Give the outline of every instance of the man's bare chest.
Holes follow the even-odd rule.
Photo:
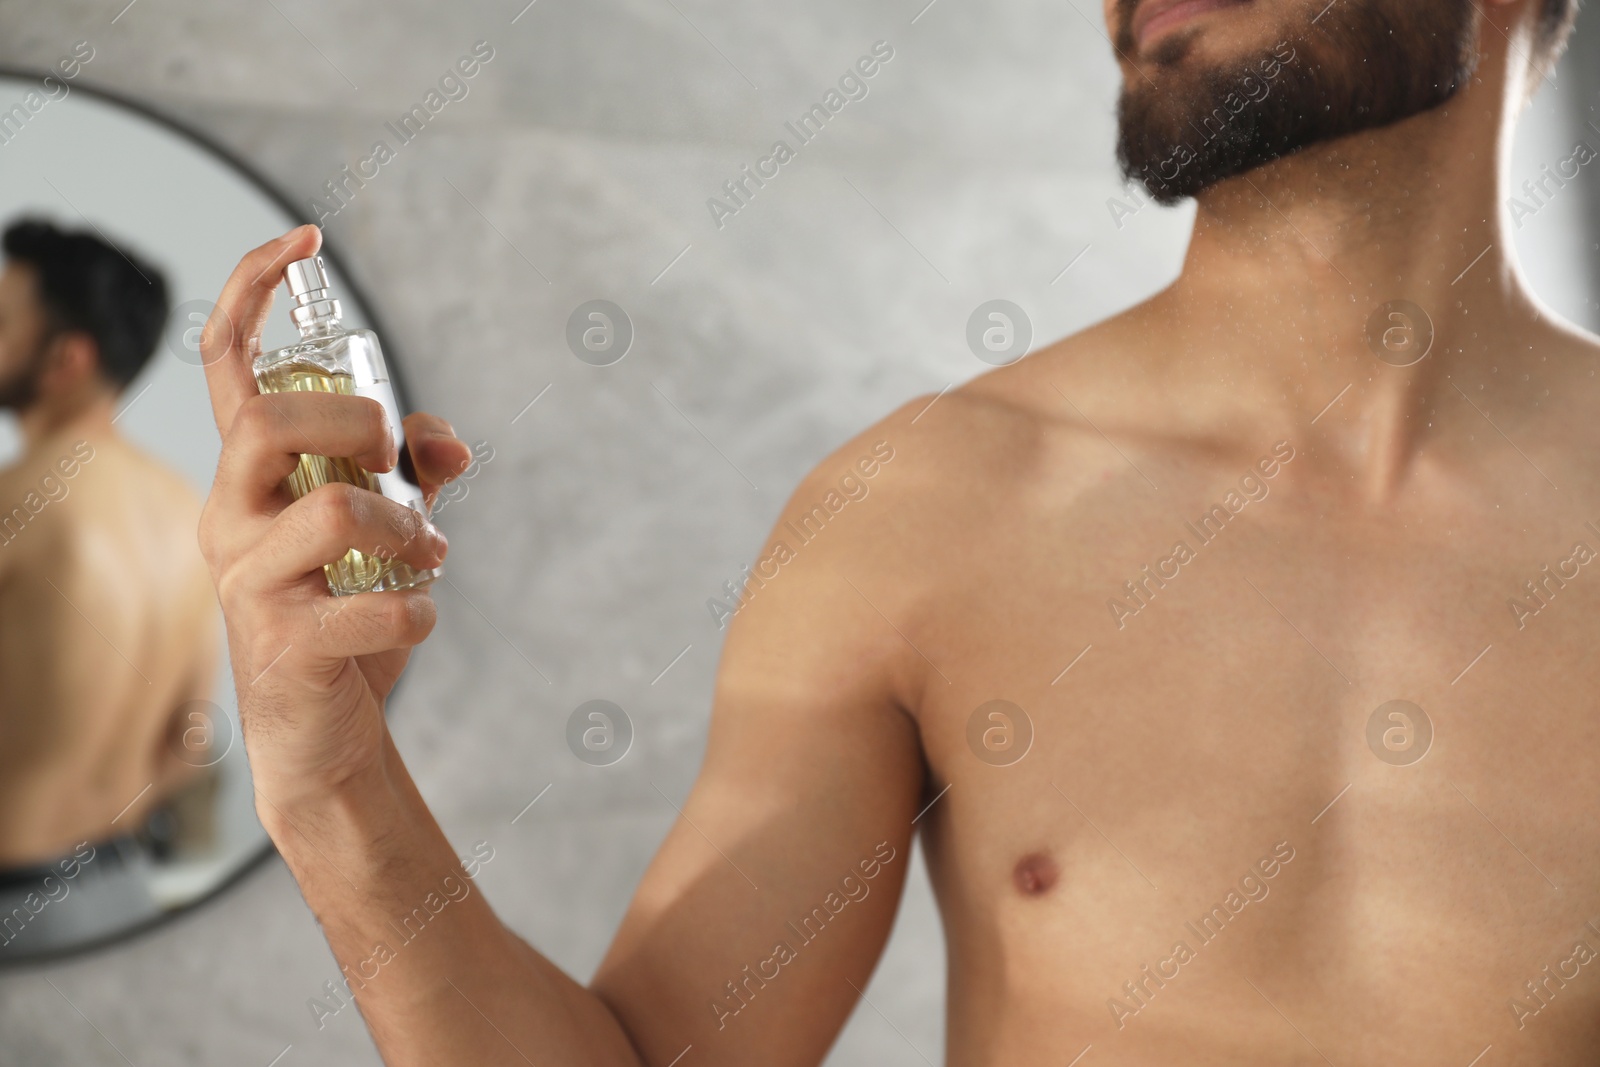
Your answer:
[[[918,715],[937,798],[924,816],[931,870],[948,906],[998,925],[1014,961],[1039,945],[1073,952],[1075,995],[1119,996],[1133,1015],[1158,1003],[1158,985],[1123,989],[1147,964],[1176,974],[1175,949],[1225,944],[1234,964],[1258,975],[1313,960],[1372,996],[1387,983],[1362,960],[1406,952],[1418,968],[1462,951],[1478,962],[1438,981],[1504,1024],[1519,993],[1531,1012],[1542,1004],[1525,986],[1553,953],[1570,959],[1600,908],[1600,656],[1600,536],[1582,521],[1441,526],[1421,531],[1293,509],[1274,516],[1267,496],[1213,530],[1194,520],[1086,523],[1053,530],[1054,545],[1014,550],[980,576],[991,594],[953,597],[950,614],[910,635],[933,666]],[[1589,995],[1573,984],[1566,1000],[1600,1005],[1600,976]],[[1272,877],[1262,875],[1261,857],[1277,855]]]

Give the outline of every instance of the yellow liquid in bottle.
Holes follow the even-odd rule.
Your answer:
[[[349,595],[362,592],[414,588],[426,585],[437,576],[437,571],[418,571],[402,561],[368,553],[352,548],[341,559],[324,566],[330,589],[335,595]],[[354,380],[350,375],[333,373],[315,364],[288,361],[257,374],[258,386],[262,392],[324,392],[355,395]],[[343,482],[376,492],[379,488],[375,477],[351,459],[302,454],[296,467],[285,480],[296,500],[319,486],[334,482]]]

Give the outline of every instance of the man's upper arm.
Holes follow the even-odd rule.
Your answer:
[[[871,457],[870,432],[833,455],[797,489],[761,555],[746,603],[732,618],[717,682],[707,753],[699,778],[646,874],[592,986],[622,1020],[646,1062],[665,1066],[692,1043],[696,1064],[814,1064],[821,1061],[867,982],[892,925],[909,859],[912,824],[923,787],[923,764],[916,726],[902,707],[906,648],[899,634],[862,592],[885,582],[885,548],[872,533],[890,494],[866,492],[856,452]]]

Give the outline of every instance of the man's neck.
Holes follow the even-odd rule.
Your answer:
[[[113,435],[117,394],[101,391],[80,402],[65,406],[38,404],[19,414],[18,423],[26,452],[30,453],[47,441],[67,433],[100,439]]]
[[[1394,490],[1426,449],[1482,427],[1470,404],[1494,399],[1493,367],[1517,360],[1535,331],[1550,329],[1521,279],[1501,206],[1509,131],[1500,102],[1504,71],[1490,71],[1445,106],[1385,129],[1321,145],[1218,185],[1202,196],[1182,276],[1151,305],[1165,329],[1210,365],[1203,372],[1278,430],[1315,434],[1330,458],[1355,470],[1368,493],[1381,498]],[[1425,350],[1427,355],[1410,366],[1397,366]],[[1338,411],[1323,413],[1337,397]]]

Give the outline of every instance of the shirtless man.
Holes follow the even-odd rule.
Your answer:
[[[821,462],[785,508],[726,637],[703,770],[592,981],[580,985],[505,928],[479,893],[437,908],[437,930],[402,944],[391,926],[463,874],[383,727],[383,697],[435,618],[427,593],[365,595],[319,629],[320,566],[353,544],[380,543],[427,567],[445,546],[382,500],[330,488],[289,506],[277,486],[309,432],[331,452],[394,461],[372,403],[334,396],[254,397],[245,363],[251,328],[213,342],[212,397],[226,447],[200,532],[229,623],[236,678],[275,667],[241,696],[262,814],[340,961],[388,1064],[818,1064],[864,988],[891,925],[915,830],[921,832],[949,947],[947,1058],[952,1065],[1594,1064],[1600,1048],[1600,809],[1589,791],[1600,770],[1600,568],[1600,382],[1596,339],[1554,319],[1524,288],[1502,207],[1512,123],[1569,25],[1563,0],[1255,0],[1233,3],[1110,0],[1104,14],[1123,70],[1121,156],[1162,198],[1196,195],[1199,215],[1181,278],[1142,305],[941,397],[916,399]],[[305,228],[247,255],[219,305],[235,324],[258,325],[282,265],[317,247]],[[469,458],[441,420],[419,413],[405,427],[430,489]]]
[[[145,364],[161,336],[167,312],[165,284],[153,267],[136,264],[93,234],[64,232],[46,223],[20,222],[4,233],[5,266],[0,275],[0,407],[16,412],[25,448],[18,462],[0,471],[0,813],[0,869],[30,868],[135,829],[203,761],[182,746],[203,741],[206,725],[183,716],[185,703],[214,697],[218,639],[214,590],[191,535],[202,504],[181,476],[119,436],[112,422],[124,388]]]

